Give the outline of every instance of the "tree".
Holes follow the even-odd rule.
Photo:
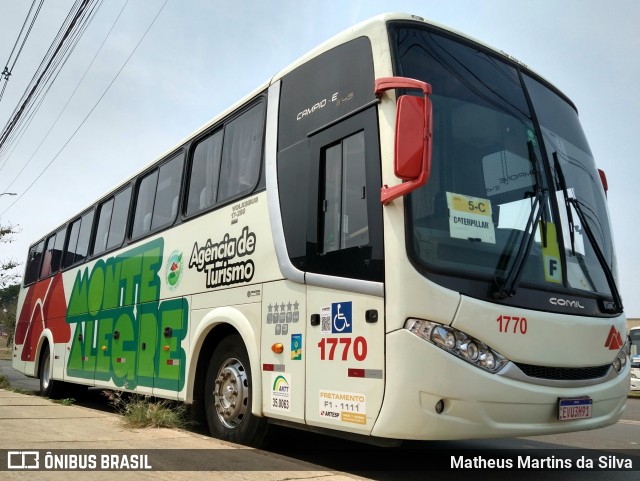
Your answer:
[[[15,259],[0,259],[0,331],[4,331],[8,334],[7,341],[7,346],[11,345],[15,331],[17,300],[20,286],[17,282],[20,278],[20,274],[17,273],[16,268],[20,265]],[[13,242],[13,235],[18,234],[18,227],[10,224],[6,225],[0,224],[0,244]]]
[[[14,283],[19,280],[20,276],[15,269],[20,265],[15,259],[0,259],[0,289]],[[13,242],[13,236],[19,232],[18,227],[10,224],[6,225],[0,224],[0,244],[9,243]]]
[[[7,346],[11,346],[15,332],[17,309],[17,301],[20,288],[20,284],[14,284],[0,290],[0,333],[7,333]]]

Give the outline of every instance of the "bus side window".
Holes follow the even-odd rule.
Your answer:
[[[192,158],[186,214],[189,216],[207,209],[214,205],[216,198],[222,146],[223,133],[222,129],[202,140],[198,143],[193,153]]]
[[[183,155],[180,154],[145,176],[139,182],[131,236],[132,240],[138,238],[150,232],[172,224],[176,217],[178,209],[178,205],[182,174]]]
[[[40,266],[43,255],[44,245],[45,241],[43,240],[30,248],[26,265],[24,279],[24,285],[30,284],[38,280],[38,276],[40,271]]]
[[[93,256],[99,254],[107,250],[121,245],[124,239],[131,195],[131,187],[128,186],[113,197],[104,202],[99,207],[98,212],[98,223],[92,251]]]
[[[224,133],[224,143],[221,166],[220,179],[218,190],[218,202],[222,202],[228,199],[249,191],[255,187],[259,177],[260,169],[265,117],[265,104],[260,102],[225,126]]]
[[[180,154],[161,166],[159,172],[152,217],[151,222],[151,229],[155,230],[168,225],[172,224],[176,217],[178,209],[178,204],[183,167],[183,155]]]
[[[323,227],[322,245],[320,247],[322,253],[366,245],[369,243],[369,234],[366,191],[364,132],[362,131],[341,140],[338,144],[329,147],[324,150],[321,169],[324,176],[324,195],[321,215]]]
[[[62,229],[49,237],[47,240],[46,248],[44,252],[44,256],[40,273],[40,279],[44,278],[56,273],[60,267],[65,237],[65,229]]]
[[[114,208],[110,225],[107,245],[107,249],[109,249],[122,245],[125,236],[131,193],[131,188],[127,187],[126,189],[118,193],[115,197]]]
[[[94,215],[94,209],[84,214],[70,224],[67,245],[62,266],[63,269],[85,260],[87,256]]]
[[[158,177],[158,171],[157,169],[152,172],[141,179],[139,183],[131,237],[133,239],[140,237],[150,232],[152,215]]]

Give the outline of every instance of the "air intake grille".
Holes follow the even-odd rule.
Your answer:
[[[531,365],[527,364],[515,363],[526,375],[537,378],[553,380],[566,380],[566,381],[595,379],[605,376],[610,368],[610,364],[599,366],[580,368],[574,368],[552,367]]]

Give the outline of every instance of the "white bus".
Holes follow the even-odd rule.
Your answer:
[[[640,391],[640,326],[629,329],[630,350],[631,370],[631,391]]]
[[[591,429],[616,423],[624,409],[629,386],[628,346],[623,339],[626,322],[618,289],[604,174],[597,169],[570,99],[513,57],[418,17],[393,14],[363,22],[319,46],[144,169],[31,245],[19,302],[13,367],[39,379],[44,395],[63,394],[67,383],[137,392],[192,403],[205,414],[212,435],[235,442],[259,446],[270,424],[276,423],[383,443],[406,439],[451,439],[533,435]]]

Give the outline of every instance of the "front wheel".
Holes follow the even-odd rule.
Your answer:
[[[241,337],[237,335],[232,335],[223,339],[214,352],[210,360],[205,381],[205,406],[208,425],[212,436],[231,442],[257,447],[261,445],[265,439],[268,426],[265,418],[253,415],[251,411],[252,393],[252,381],[250,365],[247,352]]]

